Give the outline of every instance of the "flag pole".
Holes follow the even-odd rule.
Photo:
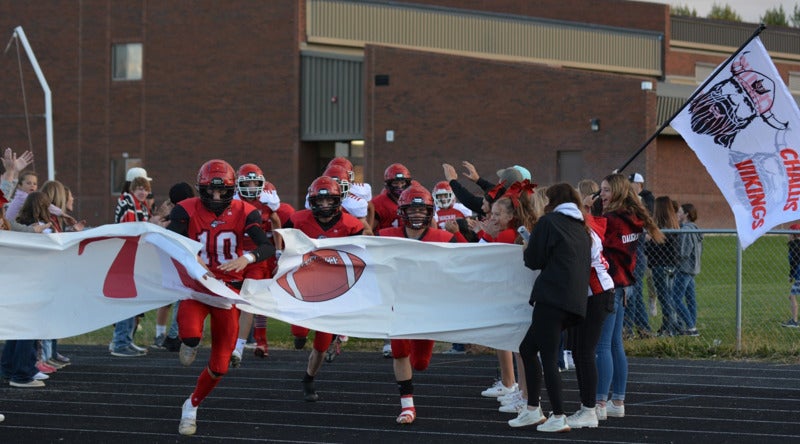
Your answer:
[[[754,39],[767,27],[762,22],[760,25],[746,41],[723,63],[709,76],[706,79],[692,94],[677,111],[658,128],[641,146],[621,167],[615,171],[620,174],[638,155],[642,153],[651,142],[689,105],[719,73],[723,69]]]

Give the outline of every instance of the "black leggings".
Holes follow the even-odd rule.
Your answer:
[[[581,401],[582,405],[591,408],[595,407],[597,383],[596,348],[605,318],[613,311],[614,303],[614,289],[588,298],[586,317],[583,322],[569,329],[568,334],[570,338],[570,342],[573,346],[572,350]]]
[[[581,318],[574,314],[566,312],[558,308],[540,303],[536,303],[533,310],[532,323],[520,345],[520,354],[524,364],[526,380],[528,387],[528,405],[538,407],[543,375],[545,384],[553,413],[557,415],[563,414],[562,383],[558,367],[558,354],[562,331],[580,322]],[[541,364],[537,356],[538,352],[541,358]]]

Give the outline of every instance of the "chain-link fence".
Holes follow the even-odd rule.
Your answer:
[[[663,230],[675,247],[671,248],[669,243],[656,247],[643,242],[640,247],[640,256],[646,259],[647,265],[636,272],[644,276],[641,287],[633,287],[628,296],[626,312],[626,346],[638,353],[677,356],[707,356],[711,355],[757,357],[796,357],[800,355],[800,328],[791,325],[792,315],[789,295],[792,285],[789,272],[788,241],[793,231],[777,230],[767,233],[742,252],[734,230],[700,230],[693,233],[702,235],[702,254],[700,260],[700,272],[693,277],[680,262],[687,259],[678,252],[682,237],[691,235],[689,230]],[[692,298],[692,285],[696,296]]]

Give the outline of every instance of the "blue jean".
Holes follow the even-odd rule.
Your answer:
[[[694,276],[688,273],[677,271],[674,278],[672,292],[672,299],[678,319],[684,323],[687,329],[691,329],[696,327],[697,310],[695,284]]]
[[[632,331],[634,326],[645,331],[650,331],[649,317],[644,300],[644,278],[647,265],[647,258],[644,252],[644,236],[641,236],[636,255],[636,263],[634,268],[633,275],[635,281],[628,296],[624,323],[626,330]]]
[[[177,317],[178,309],[180,301],[177,301],[172,304],[171,316],[170,319],[170,324],[167,336],[171,338],[178,338],[178,333],[179,329],[178,328]]]
[[[37,361],[36,340],[6,340],[0,360],[0,366],[3,376],[9,378],[12,382],[25,383],[32,381],[34,376],[38,371],[35,366]]]
[[[622,337],[625,309],[623,302],[625,291],[631,287],[615,288],[614,312],[609,314],[604,321],[597,346],[596,358],[598,377],[596,401],[606,402],[608,398],[609,390],[612,390],[612,400],[624,400],[625,396],[627,381],[628,365]]]
[[[672,278],[670,275],[673,268],[657,266],[651,268],[654,286],[656,291],[658,300],[661,306],[662,312],[662,324],[659,331],[667,333],[676,333],[681,331],[677,322],[677,316],[675,312],[672,295]]]
[[[130,346],[133,341],[132,335],[135,324],[135,317],[129,318],[116,322],[112,340],[112,346],[114,350],[121,350]]]

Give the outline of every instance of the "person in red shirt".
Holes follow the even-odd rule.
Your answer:
[[[372,223],[372,230],[374,234],[381,229],[398,226],[398,210],[397,201],[402,192],[411,185],[412,178],[409,170],[403,165],[399,163],[395,163],[388,166],[384,172],[384,189],[379,195],[372,199],[372,203],[374,208],[374,219]],[[388,340],[384,342],[382,350],[383,358],[392,358],[391,344]]]
[[[210,275],[222,281],[237,292],[241,286],[246,265],[265,260],[274,255],[275,249],[261,227],[261,215],[255,207],[241,200],[233,200],[236,183],[235,171],[226,161],[214,159],[202,165],[198,173],[196,185],[200,196],[186,199],[175,205],[170,214],[170,223],[166,228],[201,243],[198,261],[208,269]],[[190,366],[195,359],[202,335],[205,318],[211,316],[210,328],[212,345],[209,362],[198,378],[195,388],[191,395],[183,404],[179,432],[183,435],[193,435],[196,431],[197,408],[227,372],[238,331],[239,310],[235,306],[224,308],[208,305],[193,298],[181,301],[178,314],[179,334],[182,342],[179,355],[180,362],[185,366]],[[254,242],[255,248],[248,253],[244,253],[245,233]]]
[[[284,228],[294,228],[303,232],[306,236],[315,239],[361,235],[364,229],[362,222],[353,216],[341,210],[341,204],[343,196],[338,183],[332,177],[322,176],[314,180],[308,190],[308,200],[311,208],[300,210],[291,215]],[[327,351],[333,339],[333,334],[325,332],[317,331],[314,338],[313,347],[309,356],[307,369],[302,381],[304,397],[305,401],[314,402],[320,399],[315,389],[314,379],[320,369]],[[292,333],[296,339],[303,338],[303,346],[309,331],[306,327],[292,325]]]
[[[281,228],[280,219],[273,209],[274,201],[269,194],[264,191],[265,180],[263,172],[256,164],[247,163],[240,166],[237,172],[237,191],[234,199],[240,199],[254,206],[261,213],[261,227],[271,240],[276,249],[281,249],[280,238],[272,233],[272,229]],[[241,363],[243,350],[251,329],[255,323],[253,334],[256,344],[254,355],[261,358],[268,356],[268,346],[266,333],[267,319],[264,315],[255,315],[244,311],[240,314],[239,325],[239,335],[230,362],[231,367],[238,368]],[[271,259],[247,265],[244,271],[244,279],[267,279],[271,277],[275,262]],[[257,247],[249,236],[245,236],[243,248],[247,253]]]
[[[433,197],[424,187],[417,185],[412,185],[402,192],[398,200],[398,214],[403,226],[385,228],[378,231],[378,236],[407,238],[428,242],[457,242],[457,238],[453,233],[430,226],[434,212]],[[396,421],[400,424],[412,424],[417,416],[413,400],[413,387],[412,378],[414,369],[420,371],[425,370],[429,365],[435,341],[427,340],[392,339],[391,344],[394,372],[401,398],[401,412]]]

